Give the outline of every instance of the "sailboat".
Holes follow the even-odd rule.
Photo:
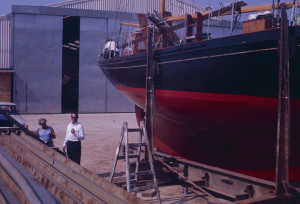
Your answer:
[[[267,5],[252,7],[245,7],[245,3],[240,1],[228,7],[215,11],[187,15],[183,17],[164,17],[164,13],[148,15],[148,19],[154,23],[154,36],[153,65],[153,89],[154,93],[153,106],[153,144],[155,149],[171,155],[260,178],[271,180],[275,180],[278,103],[279,71],[279,53],[278,49],[280,37],[279,19],[272,14],[255,20],[244,22],[244,32],[241,34],[203,40],[202,31],[202,24],[203,20],[219,15],[277,9],[279,5]],[[116,89],[136,105],[137,120],[144,120],[141,113],[147,108],[145,103],[147,94],[146,79],[147,67],[149,67],[149,59],[147,53],[147,42],[143,50],[134,45],[147,40],[147,33],[141,31],[135,40],[126,43],[121,46],[133,45],[133,51],[129,54],[123,54],[104,60],[100,55],[98,63],[100,67]],[[294,181],[300,181],[300,50],[300,29],[298,25],[288,27],[289,33],[290,103],[290,141],[289,180]],[[182,41],[176,34],[175,29],[187,25],[186,38]],[[295,6],[295,2],[286,3],[288,8]],[[185,23],[170,24],[176,20],[183,20]],[[191,31],[192,25],[196,31]]]

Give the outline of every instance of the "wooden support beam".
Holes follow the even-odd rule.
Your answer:
[[[202,37],[203,23],[203,15],[201,13],[197,13],[196,29],[196,41],[202,41]]]
[[[122,25],[123,25],[135,27],[140,27],[140,24],[133,23],[123,22],[119,23]]]
[[[202,31],[203,21],[203,17],[201,13],[197,13],[197,19],[194,19],[190,16],[192,15],[187,14],[186,19],[186,39],[187,43],[189,43],[193,41],[194,38],[197,41],[201,41],[202,39]],[[196,31],[195,35],[192,39],[188,38],[191,37],[193,33],[193,27],[196,26]]]
[[[145,119],[146,125],[145,123],[147,133],[149,140],[150,146],[147,148],[151,148],[152,153],[153,151],[153,123],[154,125],[153,116],[154,95],[154,79],[153,81],[154,73],[154,68],[155,64],[153,54],[154,54],[153,45],[153,34],[154,36],[153,28],[149,28],[148,31],[148,40],[147,59],[146,80],[146,102],[145,100],[146,114]]]
[[[165,14],[165,0],[160,0],[160,6],[159,13],[163,18]]]
[[[275,190],[277,195],[284,196],[288,195],[287,191],[286,186],[289,182],[289,160],[290,138],[290,97],[289,80],[290,82],[289,73],[289,40],[288,23],[286,9],[286,5],[282,5],[281,8],[280,39],[279,43],[280,47],[279,74],[278,102],[278,112],[277,135],[276,170],[276,177]]]
[[[186,35],[187,41],[186,39],[187,43],[188,43],[192,42],[192,39],[187,39],[192,36],[193,32],[193,28],[192,23],[193,25],[194,21],[191,15],[189,14],[187,14],[186,17]]]
[[[137,17],[139,22],[140,28],[146,28],[148,25],[148,21],[146,15],[147,14],[137,14]],[[147,30],[145,29],[141,29],[142,36],[147,36]],[[145,38],[144,43],[146,50],[147,48],[147,41]]]

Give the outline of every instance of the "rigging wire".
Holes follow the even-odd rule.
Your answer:
[[[295,13],[296,6],[295,8],[296,4],[295,2],[297,1],[293,0],[293,3],[291,17],[291,22],[290,23],[292,27],[293,23],[297,22],[296,21],[296,17],[295,15],[296,11]]]
[[[274,21],[275,7],[275,0],[273,0],[272,5],[272,28],[276,27],[274,25]]]
[[[207,38],[209,35],[210,24],[210,20],[212,13],[212,8],[210,6],[210,0],[208,2],[208,7],[206,8],[207,12],[209,9],[210,11],[208,15],[207,24]]]
[[[277,25],[279,28],[279,19],[280,11],[279,10],[280,0],[277,0]]]
[[[120,17],[120,12],[121,14],[120,10],[121,2],[119,2],[118,8],[116,12],[116,17],[113,29],[113,33],[115,33],[116,27],[117,22]],[[115,0],[116,3],[121,0]]]
[[[218,20],[221,21],[220,14],[220,12],[223,7],[223,3],[219,1],[219,7],[218,16]]]
[[[210,11],[208,15],[207,24],[207,36],[209,36],[210,24],[210,20],[212,16],[212,11],[213,11],[211,7],[207,7],[207,10],[211,10]]]

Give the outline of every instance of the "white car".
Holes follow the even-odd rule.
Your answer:
[[[28,128],[28,124],[26,120],[20,116],[17,110],[16,104],[15,103],[7,102],[0,102],[0,109],[5,112],[7,113],[13,118],[21,124]],[[4,116],[0,114],[0,130],[4,130],[17,129],[18,127],[11,122]]]

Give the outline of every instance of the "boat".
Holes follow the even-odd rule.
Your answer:
[[[156,150],[175,156],[259,178],[275,181],[278,109],[279,65],[279,56],[278,45],[280,38],[280,28],[274,26],[259,30],[254,30],[240,34],[204,40],[200,39],[190,42],[178,43],[172,35],[164,35],[177,42],[167,46],[153,50],[153,60],[155,61],[153,79],[154,92],[153,111],[153,142]],[[144,52],[133,51],[131,55],[121,55],[106,60],[99,56],[98,64],[115,88],[136,105],[136,113],[138,120],[142,120],[141,112],[146,109],[146,78],[148,58],[144,49]],[[300,25],[288,26],[289,33],[290,101],[290,146],[289,181],[300,181],[300,87]],[[146,40],[145,35],[140,35],[138,42]],[[244,26],[249,26],[254,21],[244,22]],[[198,19],[203,20],[206,14],[202,14]],[[239,11],[248,10],[241,5]],[[222,11],[225,15],[232,7],[227,10]],[[173,25],[164,29],[172,30]],[[157,23],[155,30],[160,29]],[[253,23],[261,23],[258,19]],[[191,18],[195,19],[196,13]],[[271,18],[274,22],[274,14]]]

